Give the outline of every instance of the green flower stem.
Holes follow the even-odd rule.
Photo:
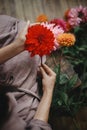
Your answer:
[[[57,65],[54,54],[52,53],[51,53],[53,61],[56,67],[57,67]]]
[[[80,130],[80,126],[78,125],[77,121],[73,116],[72,120],[74,125],[76,129],[76,130]]]
[[[85,75],[87,67],[87,61],[84,65],[83,71],[83,75],[82,79],[83,83],[85,79]]]
[[[41,67],[43,63],[42,62],[42,55],[41,58]]]
[[[53,53],[51,54],[53,59],[54,63],[58,70],[57,75],[57,79],[56,79],[58,83],[57,86],[59,86],[60,78],[61,64],[60,66],[61,61],[60,59],[58,64],[57,65],[54,54]]]

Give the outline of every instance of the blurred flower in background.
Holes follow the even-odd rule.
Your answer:
[[[68,9],[65,13],[65,19],[67,23],[67,24],[71,26],[71,28],[75,28],[76,26],[80,26],[80,25],[85,23],[86,21],[87,23],[87,7],[84,7],[80,5],[79,7]]]

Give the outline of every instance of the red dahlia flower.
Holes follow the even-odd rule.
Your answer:
[[[26,36],[25,47],[25,49],[29,51],[30,53],[31,51],[31,56],[38,55],[42,56],[45,55],[49,54],[53,49],[54,47],[54,36],[52,32],[53,31],[49,31],[51,30],[46,28],[48,27],[44,27],[43,25],[37,24],[35,25],[34,25],[28,28],[28,32]]]

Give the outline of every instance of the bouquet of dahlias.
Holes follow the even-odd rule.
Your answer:
[[[54,60],[53,60],[55,64],[54,70],[57,74],[57,77],[55,87],[52,104],[52,108],[51,110],[54,115],[66,115],[71,117],[74,119],[74,123],[77,129],[80,129],[78,128],[78,124],[77,120],[75,123],[75,119],[74,117],[77,113],[83,106],[87,106],[87,98],[86,94],[87,86],[87,80],[86,82],[87,76],[87,64],[86,60],[87,50],[87,7],[86,7],[78,6],[80,7],[72,8],[70,9],[65,12],[65,19],[61,19],[55,18],[57,19],[53,19],[50,21],[46,21],[48,20],[46,16],[44,15],[39,16],[37,19],[38,22],[38,19],[40,23],[42,23],[42,19],[46,25],[50,25],[51,24],[54,29],[55,35],[55,49],[56,51],[52,51],[51,54]],[[71,74],[74,76],[70,76],[69,73],[73,72],[73,68],[74,68],[74,71],[78,74]],[[58,53],[56,52],[60,52],[60,50],[63,56],[58,55]],[[66,59],[72,64],[72,65],[67,64]],[[77,83],[79,87],[75,88],[75,87]],[[78,81],[78,76],[79,78],[81,82]],[[49,62],[49,58],[48,56],[48,60]],[[66,69],[67,67],[68,65],[68,69]],[[65,64],[65,67],[65,68],[62,68],[64,67]],[[65,73],[64,74],[64,69],[65,71]],[[57,62],[58,60],[60,61],[58,62]],[[53,65],[51,64],[50,64],[51,66]],[[68,74],[67,72],[68,70]]]

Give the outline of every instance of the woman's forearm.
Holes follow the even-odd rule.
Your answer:
[[[6,61],[15,56],[23,51],[24,51],[25,47],[24,43],[25,43],[27,31],[29,27],[30,22],[28,21],[25,26],[23,30],[20,32],[19,32],[18,36],[14,42],[0,49],[0,64],[1,64]]]
[[[48,93],[49,94],[44,93],[43,95],[39,105],[35,115],[34,118],[34,119],[38,119],[43,121],[48,122],[49,113],[52,99],[52,92]]]
[[[15,56],[24,50],[24,45],[20,43],[21,41],[20,42],[17,38],[14,42],[0,49],[0,64],[4,63],[6,61]]]

